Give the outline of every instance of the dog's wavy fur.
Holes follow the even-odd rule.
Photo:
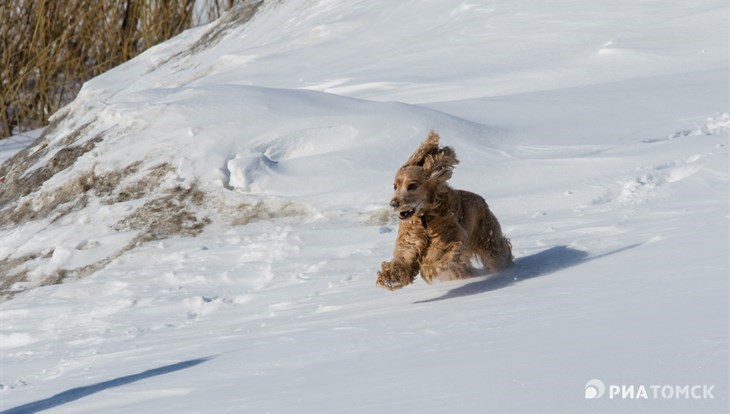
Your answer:
[[[490,210],[485,200],[479,195],[466,191],[452,189],[447,183],[458,160],[452,147],[439,147],[439,135],[432,131],[427,138],[398,171],[394,183],[394,195],[389,205],[394,208],[400,220],[392,261],[383,262],[378,273],[376,285],[391,290],[402,288],[412,283],[419,272],[424,280],[429,284],[436,280],[450,280],[466,278],[475,273],[471,263],[472,258],[478,259],[487,270],[496,272],[513,264],[510,240],[503,235],[499,222]]]

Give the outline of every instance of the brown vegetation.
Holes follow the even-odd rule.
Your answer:
[[[0,138],[8,137],[15,131],[38,128],[46,124],[49,116],[68,103],[76,96],[83,82],[137,55],[143,51],[191,27],[196,21],[213,19],[242,0],[209,0],[204,10],[206,17],[194,16],[195,0],[9,0],[0,2],[0,104]]]

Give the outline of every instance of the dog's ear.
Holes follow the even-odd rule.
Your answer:
[[[428,156],[435,154],[439,151],[439,136],[435,131],[430,131],[429,135],[423,143],[416,150],[401,168],[412,166],[423,166]]]
[[[439,181],[444,182],[451,178],[454,168],[459,162],[452,147],[441,147],[435,154],[428,155],[424,161],[423,168],[427,176],[429,181]]]

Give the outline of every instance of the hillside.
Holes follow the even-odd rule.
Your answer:
[[[728,407],[730,218],[730,63],[727,1],[703,0],[687,5],[621,1],[570,2],[492,1],[264,1],[250,21],[236,9],[216,22],[188,31],[85,84],[76,100],[55,115],[40,137],[0,166],[0,323],[0,408],[6,412],[396,412],[721,412]],[[393,293],[375,288],[375,273],[391,253],[398,223],[387,207],[395,171],[433,128],[461,159],[451,184],[483,195],[513,242],[516,265],[507,271],[459,282],[413,285]],[[712,386],[712,398],[584,398],[588,381],[594,378],[608,385]],[[4,158],[20,149],[13,140],[0,143]]]

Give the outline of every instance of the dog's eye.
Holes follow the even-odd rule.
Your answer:
[[[397,190],[397,186],[395,183],[393,186],[394,191],[395,190]]]
[[[415,190],[417,188],[417,184],[413,183],[412,183],[407,186],[407,190],[410,191]]]

